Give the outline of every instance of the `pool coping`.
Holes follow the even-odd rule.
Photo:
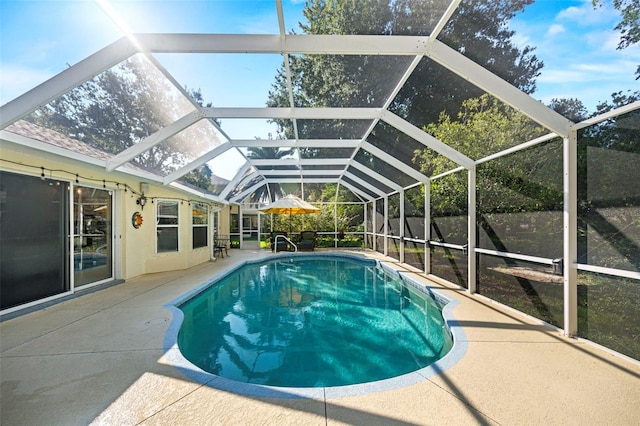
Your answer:
[[[256,259],[245,260],[222,272],[213,276],[198,286],[164,305],[172,313],[172,320],[165,334],[163,348],[168,362],[192,380],[209,387],[242,395],[255,397],[320,399],[327,398],[338,398],[362,395],[396,389],[419,383],[442,373],[453,366],[463,358],[467,351],[467,339],[463,329],[453,315],[453,310],[460,302],[441,293],[435,288],[414,279],[399,268],[395,268],[389,263],[362,255],[346,253],[313,253],[282,253]],[[183,313],[177,306],[193,298],[211,286],[212,282],[219,280],[248,264],[260,263],[274,259],[293,256],[298,257],[338,257],[361,260],[366,259],[375,263],[388,273],[397,277],[414,288],[433,297],[443,305],[442,312],[445,323],[453,338],[453,345],[447,354],[433,364],[403,375],[377,381],[350,385],[311,388],[303,387],[281,387],[241,382],[229,379],[204,371],[185,358],[178,347],[177,337],[184,318]]]

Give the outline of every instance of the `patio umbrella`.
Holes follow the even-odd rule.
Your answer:
[[[308,214],[320,212],[320,209],[292,194],[286,196],[259,210],[264,213],[277,214],[289,214],[290,229],[289,233],[291,233],[291,215],[300,214]]]

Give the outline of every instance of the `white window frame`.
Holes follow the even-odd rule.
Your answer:
[[[209,205],[204,203],[196,202],[191,203],[192,225],[191,239],[192,245],[192,249],[194,250],[210,246],[209,231],[209,216],[210,212]],[[195,247],[195,241],[193,237],[194,235],[194,231],[198,228],[205,228],[206,245]],[[206,223],[196,223],[195,220],[198,217],[204,217]],[[195,209],[200,209],[205,212],[203,215],[194,214]]]
[[[156,200],[156,253],[172,253],[181,251],[180,242],[180,204],[178,201],[170,200]],[[177,250],[165,250],[161,251],[159,250],[158,231],[165,229],[169,229],[176,228]],[[160,223],[162,218],[173,218],[173,215],[160,215],[160,207],[164,204],[175,204],[177,213],[175,217],[176,218],[175,223],[163,224]]]

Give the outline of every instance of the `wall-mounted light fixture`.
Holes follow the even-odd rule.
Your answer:
[[[140,185],[140,197],[136,200],[136,204],[140,205],[142,210],[147,201],[147,198],[145,197],[145,193],[147,193],[149,189],[149,184],[145,182],[141,182]]]
[[[136,204],[141,206],[142,211],[143,210],[146,203],[147,199],[144,195],[145,194],[141,194],[141,196],[136,200]]]

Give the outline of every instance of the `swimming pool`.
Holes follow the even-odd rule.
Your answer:
[[[355,256],[335,255],[295,254],[275,256],[262,262],[248,262],[213,280],[175,303],[183,315],[183,321],[177,333],[175,349],[184,357],[181,364],[191,364],[190,373],[194,370],[233,382],[256,386],[281,389],[310,389],[359,386],[383,383],[390,380],[411,381],[423,380],[426,370],[448,354],[453,346],[452,333],[442,315],[442,308],[450,301],[391,270],[386,270],[376,261]]]

